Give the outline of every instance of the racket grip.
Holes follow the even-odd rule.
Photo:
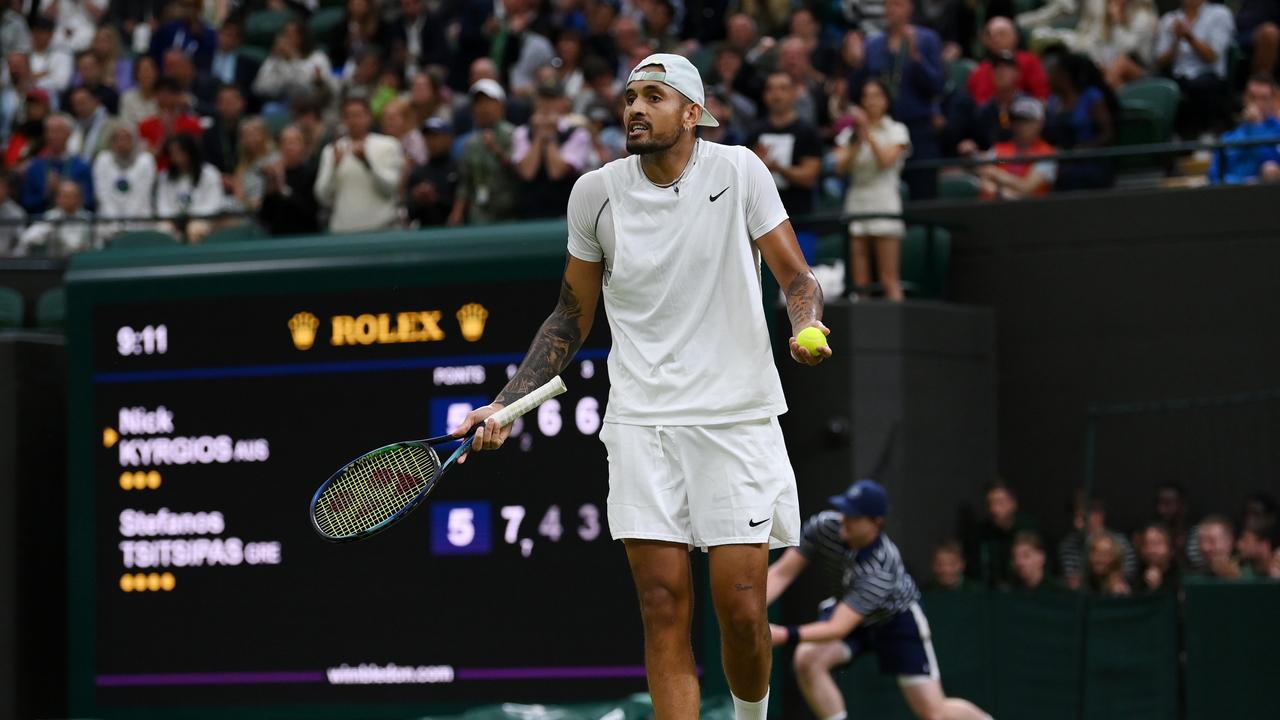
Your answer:
[[[501,427],[511,424],[517,418],[552,398],[565,392],[566,387],[561,377],[557,375],[553,379],[490,416]]]

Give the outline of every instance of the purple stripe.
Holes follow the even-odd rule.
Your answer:
[[[323,683],[325,679],[324,673],[319,671],[301,671],[297,672],[213,672],[189,673],[98,675],[95,683],[100,687],[199,685],[237,685]]]
[[[585,667],[542,667],[520,668],[486,668],[458,669],[456,673],[456,680],[510,680],[555,679],[621,678],[644,677],[646,669],[642,666],[587,666]]]

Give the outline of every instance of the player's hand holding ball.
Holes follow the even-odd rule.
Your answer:
[[[815,321],[808,326],[798,331],[794,337],[790,338],[790,351],[793,359],[803,364],[813,366],[832,356],[832,352],[827,340],[830,330],[820,322]]]
[[[464,419],[462,423],[450,433],[454,437],[462,439],[474,428],[476,437],[470,449],[457,459],[457,463],[463,463],[471,453],[486,450],[494,450],[499,448],[510,435],[512,425],[499,426],[494,422],[488,422],[488,418],[503,408],[504,404],[496,403],[491,404],[472,410]]]

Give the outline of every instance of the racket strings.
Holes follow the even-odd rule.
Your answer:
[[[402,445],[384,452],[355,460],[321,494],[314,505],[314,517],[317,527],[328,536],[338,538],[351,536],[367,531],[394,516],[411,503],[422,491],[433,483],[437,474],[438,460],[430,449],[417,445]]]

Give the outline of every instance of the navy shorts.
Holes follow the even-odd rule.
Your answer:
[[[898,676],[904,682],[915,680],[936,679],[940,677],[927,620],[919,604],[914,602],[908,609],[883,622],[870,627],[858,626],[844,641],[851,651],[851,662],[864,654],[871,653],[877,655],[881,674]],[[836,603],[830,600],[820,607],[820,619],[827,620],[835,610]]]

